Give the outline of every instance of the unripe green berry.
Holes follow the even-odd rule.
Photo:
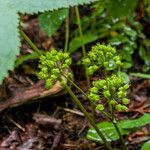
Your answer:
[[[67,64],[63,64],[62,67],[62,69],[64,69],[68,68],[68,65]]]
[[[124,94],[123,91],[119,91],[117,94],[118,98],[122,98]]]
[[[63,53],[63,56],[65,59],[70,57],[69,56],[67,53]]]
[[[126,106],[122,106],[121,110],[122,108],[122,111],[128,111],[128,108]]]
[[[51,79],[47,79],[46,82],[46,88],[49,89],[53,86],[53,83]]]
[[[105,84],[103,87],[104,90],[107,90],[108,88]]]
[[[67,77],[72,78],[73,76],[73,75],[70,71],[67,75]]]
[[[55,63],[52,61],[49,60],[48,59],[47,64],[49,67],[54,66]]]
[[[130,87],[128,86],[130,85],[126,84],[122,87],[126,90]]]
[[[97,94],[98,92],[98,88],[96,87],[92,87],[90,90],[90,92]]]
[[[41,79],[47,79],[48,78],[48,74],[46,74],[41,71],[41,72],[38,73],[38,77]]]
[[[104,67],[108,67],[109,63],[108,62],[104,62]]]
[[[98,104],[96,107],[97,110],[102,111],[104,110],[104,106],[102,104]]]
[[[54,49],[51,49],[50,54],[52,55],[56,55],[57,53],[58,52]]]
[[[115,107],[116,110],[118,111],[122,111],[122,105],[121,104],[117,104]]]
[[[55,81],[57,78],[57,76],[53,74],[51,75],[51,79]]]
[[[102,86],[105,86],[106,84],[106,80],[100,80],[99,82],[101,83],[98,83]]]
[[[89,75],[93,75],[94,71],[93,72],[93,67],[91,65],[88,69],[87,67],[87,72]]]
[[[114,60],[115,59],[117,61],[121,60],[120,59],[120,57],[119,56],[115,56]]]
[[[110,103],[111,105],[115,105],[117,102],[115,100],[111,100]]]
[[[71,63],[71,59],[66,59],[65,62],[65,64],[70,65]]]
[[[90,65],[91,62],[89,58],[85,58],[83,61],[84,65]]]
[[[129,104],[129,100],[127,98],[123,98],[122,101],[124,105],[125,105]]]
[[[52,70],[52,74],[56,75],[57,76],[60,74],[60,70],[57,68],[53,69]]]
[[[116,65],[117,65],[121,66],[122,64],[120,60],[118,60],[116,61]]]
[[[109,91],[108,90],[103,92],[104,96],[104,97],[109,98],[111,95]]]
[[[114,55],[110,52],[107,52],[106,55],[106,57],[110,57],[109,58],[113,56]]]
[[[63,87],[67,85],[67,81],[65,80],[61,80],[60,84],[61,82],[61,86],[63,86]]]
[[[123,91],[124,90],[122,86],[121,88],[120,86],[119,91]]]
[[[95,95],[97,94],[90,93],[89,95],[89,99],[94,101],[98,101],[100,99],[99,95]]]

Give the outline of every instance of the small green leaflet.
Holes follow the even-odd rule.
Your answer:
[[[129,134],[129,133],[137,128],[138,128],[142,126],[150,123],[150,114],[146,113],[143,116],[137,119],[131,120],[123,120],[118,122],[118,126],[120,130],[122,135],[126,135]],[[114,141],[118,139],[119,139],[119,137],[118,133],[117,133],[115,128],[111,122],[101,122],[103,123],[98,123],[97,125],[100,130],[105,134],[107,140],[110,141]],[[102,139],[101,139],[93,128],[91,128],[88,130],[87,137],[89,140],[98,141],[102,142]]]
[[[83,38],[79,37],[76,37],[71,40],[69,46],[69,52],[72,53],[74,52],[83,45],[87,44],[94,41],[98,39],[98,36],[90,33],[87,33],[83,35]]]
[[[97,0],[0,0],[0,48],[0,83],[1,85],[3,78],[7,76],[8,72],[8,70],[12,70],[14,68],[14,64],[16,59],[16,57],[19,53],[20,42],[18,26],[19,24],[19,14],[17,13],[26,14],[31,14],[40,12],[49,11],[55,10],[61,8],[67,8],[70,6],[78,5],[93,2]]]

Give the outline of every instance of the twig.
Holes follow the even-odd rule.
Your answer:
[[[25,128],[24,128],[19,124],[12,119],[13,118],[7,117],[9,120],[11,122],[20,129],[24,132],[25,132]]]
[[[69,112],[80,116],[84,117],[84,114],[81,112],[76,110],[72,110],[68,108],[59,108],[67,112]]]

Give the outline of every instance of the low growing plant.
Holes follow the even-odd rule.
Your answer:
[[[103,68],[105,72],[106,77],[105,75],[104,79],[98,80],[93,82],[91,88],[89,88],[89,94],[87,94],[79,87],[75,84],[72,78],[73,74],[69,70],[71,63],[71,59],[69,53],[65,53],[61,51],[57,51],[53,49],[49,52],[47,52],[40,57],[39,71],[38,76],[40,79],[44,79],[46,83],[46,88],[51,88],[57,80],[65,88],[72,98],[72,100],[76,103],[87,119],[94,128],[103,141],[108,150],[112,150],[111,144],[107,140],[106,135],[98,128],[90,114],[86,110],[80,101],[75,95],[71,89],[69,83],[76,87],[94,106],[98,110],[106,115],[110,120],[113,124],[123,144],[124,149],[127,149],[119,129],[117,125],[117,120],[115,117],[115,112],[122,111],[127,111],[128,109],[126,106],[129,101],[126,97],[127,93],[127,90],[130,86],[124,82],[123,78],[117,76],[114,70],[120,69],[122,64],[120,58],[116,53],[116,50],[109,45],[108,46],[104,45],[97,44],[97,45],[92,47],[92,50],[88,53],[86,57],[83,58],[83,63],[88,74],[92,76],[97,69]]]

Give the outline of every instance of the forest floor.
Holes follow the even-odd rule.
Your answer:
[[[45,92],[41,90],[43,88],[41,83],[39,87],[38,80],[36,77],[37,60],[32,60],[27,62],[26,62],[20,66],[11,73],[10,77],[5,80],[5,86],[1,87],[0,92],[0,99],[4,106],[6,106],[0,114],[0,150],[97,150],[104,149],[103,145],[100,145],[86,139],[86,134],[88,129],[90,125],[89,124],[82,113],[78,108],[71,100],[70,96],[67,94],[63,94],[55,97],[51,97],[46,95],[42,98],[37,96],[36,93],[31,93],[36,91]],[[131,79],[129,95],[130,102],[129,107],[129,111],[124,113],[119,113],[115,115],[120,119],[133,119],[138,117],[146,112],[150,112],[150,80],[146,80],[133,77]],[[63,27],[61,32],[56,36],[52,38],[48,38],[39,28],[37,21],[34,17],[24,16],[23,20],[24,20],[24,29],[25,33],[29,36],[36,45],[41,48],[47,50],[51,47],[55,47],[57,42],[57,47],[61,47],[61,41],[65,40],[61,36],[63,33]],[[147,140],[150,132],[150,126],[146,125],[131,134],[124,137],[129,145],[129,149],[134,150],[139,150],[143,142]],[[85,79],[82,74],[81,67],[73,65],[72,69],[75,75],[75,81],[86,93],[86,83]],[[32,50],[26,42],[23,39],[22,42],[21,55],[33,52]],[[77,91],[73,89],[75,93],[82,102],[87,109],[90,110],[88,101]],[[6,108],[12,106],[7,104],[15,97],[25,101],[16,104],[20,105],[12,108]],[[106,120],[102,114],[96,113],[95,118],[97,122]],[[82,57],[80,52],[76,52],[72,55],[74,62]],[[30,88],[30,97],[36,98],[36,102],[31,103],[25,91]],[[116,146],[120,147],[119,140],[113,143],[114,148]],[[0,102],[0,109],[2,106]],[[100,79],[100,76],[96,77]]]

